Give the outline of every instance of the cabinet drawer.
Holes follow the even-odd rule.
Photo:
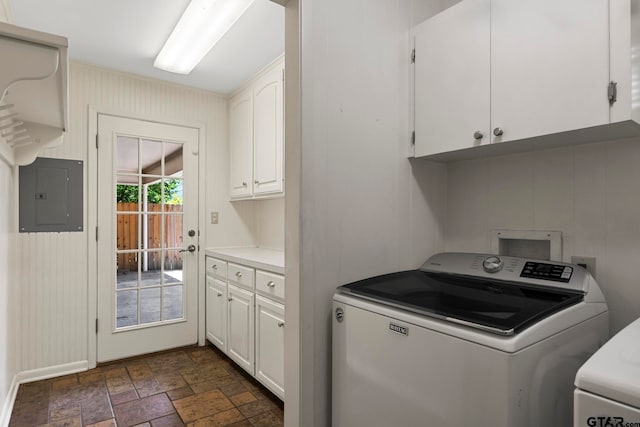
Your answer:
[[[254,281],[255,269],[244,266],[231,263],[228,263],[228,277],[229,281],[239,284],[245,287],[253,289],[254,287]]]
[[[256,270],[256,289],[262,293],[280,299],[284,299],[285,291],[285,281],[284,276],[267,272]]]
[[[206,257],[206,269],[207,275],[215,276],[227,280],[227,263],[226,261],[211,257]]]

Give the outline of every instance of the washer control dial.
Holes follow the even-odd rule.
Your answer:
[[[495,273],[501,270],[503,266],[503,261],[497,256],[490,256],[486,258],[485,258],[483,262],[483,268],[485,272],[491,273]]]

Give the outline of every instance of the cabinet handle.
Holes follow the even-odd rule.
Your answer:
[[[503,135],[503,131],[500,127],[496,127],[493,131],[493,134],[496,136],[501,136]]]
[[[254,180],[255,185],[256,184],[260,184],[261,183],[257,180]]]
[[[479,140],[483,139],[484,136],[482,132],[478,131],[476,131],[473,136],[474,136],[474,139]]]
[[[222,295],[222,293],[218,292],[217,295],[217,297],[221,297]]]
[[[232,302],[233,300],[233,298],[228,298],[228,302]]]
[[[283,327],[284,326],[284,322],[278,322],[278,327]]]
[[[212,269],[216,270],[217,269],[217,265],[212,265]]]
[[[239,271],[234,274],[239,278],[243,277],[242,276],[242,273]]]
[[[275,287],[275,283],[273,281],[269,281],[267,284],[267,288],[268,287],[272,288]]]

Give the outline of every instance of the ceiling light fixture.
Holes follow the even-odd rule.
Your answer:
[[[189,74],[193,69],[248,8],[254,0],[192,0],[164,45],[154,62],[154,67],[175,73],[184,74]]]

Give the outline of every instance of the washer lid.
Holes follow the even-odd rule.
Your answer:
[[[640,409],[640,318],[614,336],[589,359],[577,372],[575,384],[578,388]]]

